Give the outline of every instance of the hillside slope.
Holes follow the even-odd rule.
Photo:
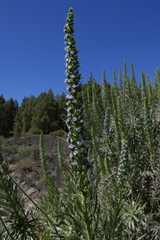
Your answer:
[[[10,173],[15,180],[30,197],[35,201],[39,199],[45,192],[45,186],[42,175],[43,173],[40,160],[39,153],[39,141],[40,135],[31,135],[26,137],[10,140],[3,142],[2,140],[2,152],[3,156],[9,164]],[[45,155],[46,160],[49,172],[54,178],[58,188],[60,187],[61,183],[60,171],[58,161],[58,151],[57,147],[58,139],[59,138],[47,135],[44,135],[43,139]],[[61,138],[61,146],[63,154],[63,157],[67,159],[68,151],[67,142]],[[28,201],[28,199],[25,200]]]

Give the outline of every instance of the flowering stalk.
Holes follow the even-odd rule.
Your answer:
[[[102,83],[101,92],[101,96],[103,107],[103,109],[106,109],[108,107],[107,104],[107,99],[108,101],[107,96],[108,98],[107,93],[107,83],[106,78],[105,71],[103,68],[102,73]]]
[[[128,149],[126,138],[125,140],[123,133],[122,135],[121,146],[120,159],[118,169],[118,180],[122,183],[126,177],[127,170],[128,156],[128,151],[127,147]]]
[[[112,95],[113,111],[114,114],[113,114],[115,126],[115,130],[116,142],[117,147],[118,147],[117,152],[119,155],[119,153],[121,149],[121,141],[120,128],[118,118],[119,113],[118,115],[117,100],[117,95],[115,93],[115,87],[113,86],[111,91]]]
[[[110,110],[108,106],[106,109],[104,121],[104,123],[103,136],[106,136],[104,135],[108,136],[110,129],[110,125],[111,121]]]
[[[142,108],[143,106],[143,118],[144,130],[147,138],[148,144],[147,144],[149,151],[150,156],[148,157],[149,161],[148,163],[149,165],[153,163],[155,154],[154,150],[155,148],[155,139],[153,127],[152,118],[153,120],[152,111],[152,95],[150,87],[150,81],[148,77],[148,95],[147,95],[145,79],[145,73],[143,72],[141,72],[142,77],[141,88]]]
[[[76,43],[73,33],[74,33],[73,26],[73,9],[70,7],[67,19],[66,18],[67,23],[64,27],[64,31],[66,34],[64,38],[65,40],[66,48],[65,46],[66,53],[65,57],[66,61],[66,72],[65,70],[66,77],[65,81],[68,85],[66,89],[68,90],[67,99],[67,117],[66,121],[67,125],[69,131],[67,140],[69,144],[71,164],[73,169],[82,176],[82,172],[86,173],[90,166],[87,157],[87,148],[85,144],[86,140],[86,135],[84,127],[83,103],[81,91],[81,85],[80,81],[81,77],[79,70],[80,65],[78,59],[78,52],[75,45]]]
[[[118,101],[117,105],[119,106],[117,106],[118,110],[117,108],[118,112],[118,120],[119,124],[120,132],[124,133],[125,131],[124,121],[122,108],[122,104],[120,96],[118,96]]]
[[[73,25],[73,10],[74,9],[70,8],[68,13],[67,22],[64,27],[64,31],[66,34],[64,38],[65,40],[66,48],[65,46],[66,53],[65,57],[66,61],[66,79],[65,81],[68,85],[66,89],[68,90],[66,105],[67,103],[67,116],[66,123],[69,131],[67,140],[69,144],[70,154],[71,169],[70,174],[69,185],[70,189],[69,193],[66,197],[64,207],[65,211],[63,214],[63,219],[65,215],[66,217],[65,223],[67,226],[67,230],[64,232],[67,232],[66,239],[78,239],[95,240],[98,234],[99,206],[97,199],[96,187],[92,186],[91,182],[88,175],[91,166],[87,158],[88,154],[88,149],[86,146],[86,135],[84,125],[83,102],[81,91],[81,82],[80,84],[81,76],[79,70],[78,52],[75,45]],[[72,229],[69,233],[68,229]]]

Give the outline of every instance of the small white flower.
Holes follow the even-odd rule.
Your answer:
[[[76,147],[75,146],[74,144],[71,144],[67,147],[72,148]]]
[[[72,108],[73,107],[68,107],[67,110],[67,112],[71,110]]]
[[[73,99],[73,96],[69,94],[66,96],[66,98],[71,99]]]
[[[78,152],[76,149],[73,154],[75,155],[79,153]]]
[[[72,101],[67,101],[66,103],[67,107],[71,102]]]
[[[67,86],[66,88],[67,92],[70,88],[70,86]]]
[[[73,121],[77,121],[79,119],[77,117],[73,117]]]

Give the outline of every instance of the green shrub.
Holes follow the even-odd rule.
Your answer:
[[[36,127],[33,127],[29,129],[28,133],[33,134],[40,134],[41,132],[41,130]]]
[[[23,146],[18,149],[18,153],[22,156],[26,156],[30,154],[31,150],[31,148],[27,146]]]
[[[50,132],[49,134],[50,136],[57,137],[66,138],[67,136],[67,134],[62,130],[57,130],[53,132]]]

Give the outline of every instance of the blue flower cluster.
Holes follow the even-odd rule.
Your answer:
[[[74,40],[73,19],[73,11],[71,8],[66,19],[67,23],[64,27],[64,31],[66,34],[64,38],[65,40],[66,48],[65,46],[66,53],[65,57],[66,63],[65,65],[66,69],[65,73],[66,77],[65,81],[68,85],[66,88],[68,92],[66,97],[67,101],[66,103],[67,107],[67,118],[66,123],[69,130],[67,140],[69,144],[70,153],[70,157],[73,165],[83,165],[88,162],[87,157],[87,149],[85,145],[86,135],[84,127],[83,103],[83,100],[81,92],[82,86],[80,82],[81,76],[79,72],[79,67],[80,67],[78,59],[78,52],[75,45],[76,41]]]

